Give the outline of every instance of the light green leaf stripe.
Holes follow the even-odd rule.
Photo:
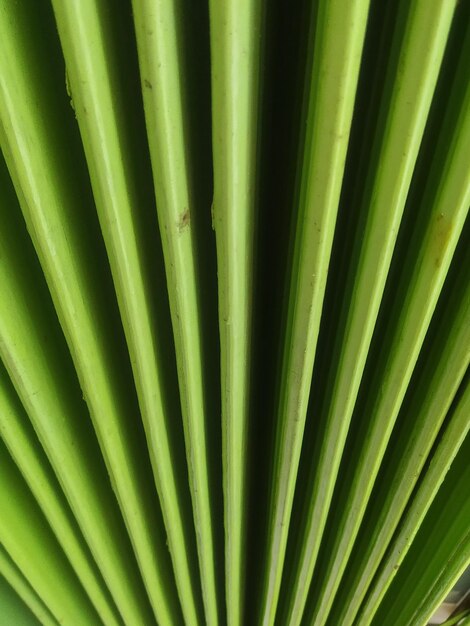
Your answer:
[[[344,0],[320,3],[317,18],[312,76],[309,96],[306,146],[302,161],[299,216],[297,226],[292,274],[290,280],[289,306],[282,367],[281,390],[277,420],[277,430],[268,545],[267,575],[262,603],[262,622],[264,626],[273,624],[277,605],[306,414],[323,300],[347,148],[369,4],[367,0],[352,3]]]
[[[120,623],[111,604],[106,590],[82,538],[78,536],[74,521],[54,476],[21,404],[18,399],[2,363],[0,363],[0,435],[21,472],[72,566],[94,605],[101,619],[111,626],[116,626]]]
[[[417,493],[414,497],[410,507],[400,525],[399,531],[380,566],[379,572],[369,592],[356,620],[359,625],[369,626],[372,622],[380,603],[391,584],[409,549],[453,461],[461,447],[470,430],[470,386],[467,379],[466,389],[459,401],[449,426],[445,431]],[[461,510],[461,502],[456,505],[455,511]],[[470,542],[468,546],[467,558],[470,558]],[[455,510],[449,504],[449,511]],[[468,527],[468,517],[466,521]]]
[[[361,237],[361,249],[357,274],[353,279],[354,288],[337,370],[334,378],[332,399],[327,408],[326,429],[314,482],[307,519],[307,528],[300,561],[292,612],[293,619],[289,624],[298,624],[302,614],[324,528],[342,453],[376,319],[411,178],[436,82],[455,3],[441,0],[431,6],[424,0],[419,0],[411,6],[399,62],[399,69],[391,96],[384,111],[389,111],[383,138],[377,136],[379,151],[376,162],[380,164],[376,174],[374,161],[369,177],[374,176],[365,231]],[[323,625],[327,617],[345,560],[343,551],[335,550],[321,583],[321,590],[314,613],[314,626]],[[374,467],[366,468],[369,485],[373,485]],[[340,538],[349,541],[349,535],[341,534]],[[369,202],[368,194],[364,201]]]
[[[212,96],[212,133],[214,180],[213,223],[216,235],[218,282],[222,412],[222,449],[224,500],[225,558],[225,583],[228,626],[243,625],[243,594],[246,529],[246,497],[247,420],[249,405],[249,396],[253,274],[253,251],[257,209],[256,203],[257,183],[256,169],[260,99],[259,77],[262,40],[262,0],[210,0],[210,21]]]
[[[31,611],[32,613],[43,626],[57,626],[57,622],[18,568],[14,563],[2,545],[0,543],[0,573],[18,596]]]
[[[374,626],[421,626],[428,623],[429,619],[443,601],[470,563],[470,531],[468,523],[470,516],[470,495],[468,489],[470,478],[470,438],[466,429],[467,434],[437,494],[435,499],[415,537],[405,560],[397,563],[398,572],[373,622]],[[467,398],[462,397],[468,417],[468,393]]]
[[[167,421],[175,418],[166,414],[162,393],[161,359],[156,354],[159,348],[154,334],[139,238],[133,219],[139,200],[131,174],[125,136],[120,131],[123,119],[119,98],[116,61],[107,30],[105,3],[86,0],[82,2],[53,2],[66,63],[73,101],[83,141],[102,230],[106,245],[134,372],[134,377],[168,538],[181,603],[186,623],[198,624],[197,587],[191,577],[187,534],[192,528],[186,528],[173,465],[174,461],[168,431]],[[205,516],[198,530],[205,540],[201,553],[211,562],[212,550],[205,457],[204,429],[198,421],[204,417],[198,336],[189,322],[194,314],[195,287],[190,248],[184,251],[175,239],[177,250],[166,263],[177,264],[178,279],[172,274],[169,282],[180,295],[174,314],[182,322],[175,333],[177,353],[184,356],[184,348],[192,354],[194,360],[181,366],[182,375],[194,376],[193,387],[187,386],[189,398],[183,395],[183,413],[189,421],[188,448],[190,459],[190,478],[197,471],[192,491],[200,496],[195,501],[195,512],[199,511],[201,499]],[[165,593],[165,562],[159,555],[165,555],[166,547],[160,538],[157,542],[150,526],[136,527],[137,517],[130,532],[136,553],[157,620],[162,625],[170,623],[179,616],[169,593]],[[159,20],[152,27],[161,25],[162,33],[171,33],[163,40],[157,32],[154,39],[164,50],[173,30],[167,24],[172,2],[165,13],[165,3],[153,6]],[[187,236],[180,232],[183,208],[177,211],[160,231],[166,233],[169,221],[176,238],[190,242]],[[175,164],[171,138],[163,137],[163,144],[170,166]],[[173,193],[183,188],[184,178],[175,181],[170,177]],[[171,102],[162,115],[165,123],[174,106]],[[184,165],[184,146],[181,146],[180,165]],[[144,6],[135,6],[137,20]],[[158,203],[159,212],[168,210],[168,206]],[[158,83],[158,78],[149,75],[145,80]],[[150,21],[146,21],[146,33],[152,29]],[[182,390],[186,390],[186,376],[181,382]],[[170,77],[178,76],[170,65]],[[172,198],[175,213],[178,198]],[[189,206],[187,197],[181,206]],[[161,111],[163,107],[156,105],[155,110]]]
[[[470,205],[470,179],[467,156],[470,146],[470,120],[467,115],[466,128],[457,127],[443,170],[445,174],[435,196],[428,226],[423,234],[421,247],[418,240],[410,253],[412,259],[416,249],[420,250],[412,273],[407,282],[408,287],[405,298],[400,302],[397,318],[395,339],[387,359],[386,368],[380,384],[380,392],[377,399],[367,405],[366,412],[370,411],[369,425],[360,457],[354,471],[348,496],[326,573],[322,580],[321,590],[315,614],[315,626],[322,626],[330,609],[351,551],[385,450],[445,278]],[[435,80],[445,43],[452,16],[451,3],[444,3],[442,10],[436,13],[436,34],[434,52],[427,58],[438,66],[431,79]],[[429,17],[429,6],[423,4],[421,16],[427,24]],[[423,50],[431,39],[426,36],[426,42],[420,41]],[[418,19],[413,26],[424,28]],[[441,170],[436,168],[432,175],[438,176]],[[426,193],[424,202],[433,202]],[[360,295],[358,301],[363,305],[363,299]],[[410,62],[414,57],[417,51],[410,56]],[[467,110],[465,104],[462,114]]]
[[[198,274],[198,262],[194,230],[198,218],[195,208],[192,180],[192,160],[189,140],[185,73],[182,24],[184,8],[173,0],[134,0],[133,5],[146,121],[152,164],[160,230],[162,238],[173,327],[191,492],[197,541],[200,573],[205,612],[205,623],[212,626],[219,622],[214,556],[213,519],[210,501],[206,433],[210,426],[205,393],[209,388],[209,381],[203,372],[201,312],[200,306],[201,284]],[[184,592],[189,598],[195,586],[187,573]],[[187,614],[187,623],[195,623],[195,607],[192,615]]]
[[[337,609],[334,613],[337,623],[344,626],[352,624],[362,601],[396,528],[440,427],[446,415],[453,397],[470,362],[470,286],[467,272],[462,272],[461,280],[457,283],[455,291],[461,302],[454,316],[444,316],[442,325],[451,328],[445,345],[439,352],[440,357],[437,366],[434,359],[430,359],[429,364],[432,375],[424,380],[427,393],[423,396],[421,388],[414,391],[416,400],[407,410],[408,419],[412,425],[398,459],[394,458],[393,481],[383,482],[382,489],[387,489],[385,503],[380,499],[381,510],[373,520],[372,528],[369,524],[361,531],[361,550],[355,549],[358,560],[352,560],[348,566],[355,574],[347,579],[348,595],[341,594]],[[447,328],[441,328],[444,334]]]
[[[31,585],[59,623],[82,624],[89,626],[99,626],[101,622],[80,585],[47,523],[2,442],[0,442],[0,542]]]
[[[423,383],[427,392],[421,393],[422,385],[413,391],[416,400],[407,409],[409,429],[402,433],[404,444],[394,461],[393,482],[382,483],[382,493],[386,494],[386,499],[379,502],[382,509],[379,513],[375,502],[368,518],[375,514],[376,526],[361,530],[364,542],[360,551],[354,549],[360,561],[353,560],[348,567],[357,574],[347,579],[345,587],[351,591],[337,602],[336,620],[343,626],[350,626],[395,529],[450,404],[470,361],[470,291],[469,272],[470,254],[455,257],[451,265],[459,274],[448,301],[441,303],[447,306],[435,341],[432,356],[428,355]],[[414,309],[417,323],[425,312],[427,287],[432,294],[433,279],[433,265],[440,267],[442,242],[447,246],[448,234],[445,226],[440,230],[443,220],[459,230],[470,203],[470,174],[466,165],[470,148],[470,128],[468,112],[470,108],[470,84],[465,82],[470,44],[470,29],[452,92],[449,96],[449,111],[442,125],[441,138],[429,176],[429,184],[423,195],[422,210],[425,215],[432,208],[427,228],[420,223],[410,247],[416,257],[420,275],[420,288],[415,270],[414,277],[405,272],[409,292],[416,299]],[[400,310],[405,310],[409,298],[402,301],[400,285],[396,285],[397,294],[396,309],[390,316],[398,320],[398,333],[394,343],[402,342],[410,347],[406,323],[401,324]],[[407,359],[406,350],[399,366],[404,372]],[[391,367],[381,380],[386,382],[393,371]],[[395,397],[404,394],[394,386]],[[433,198],[437,182],[437,195]],[[381,418],[382,428],[386,420]],[[409,266],[405,258],[404,267]]]
[[[76,573],[102,619],[111,626],[118,623],[112,602],[90,554],[76,528],[76,524],[46,456],[42,449],[27,415],[15,391],[2,362],[0,360],[0,435],[37,501]],[[29,274],[31,282],[36,282],[33,268],[39,269],[31,244],[27,237],[17,200],[3,159],[0,161],[0,187],[2,191],[0,226],[0,272],[2,290],[6,290],[11,278],[5,279],[4,271],[12,268],[12,259],[17,251],[21,250],[24,262],[23,278]],[[28,290],[28,280],[19,280],[14,283],[15,301],[19,301],[22,289]],[[16,277],[21,277],[20,265],[16,263]],[[21,231],[24,237],[18,237]],[[0,314],[0,318],[4,319],[4,314]]]
[[[120,587],[125,580],[125,594],[145,616],[142,599],[132,601],[133,592],[139,598],[138,580],[133,569],[134,564],[127,551],[126,536],[102,461],[91,428],[88,411],[81,395],[49,296],[37,267],[26,233],[17,232],[5,219],[19,209],[15,203],[0,212],[0,280],[2,287],[2,298],[0,302],[0,355],[40,441],[49,459],[76,518],[108,585],[113,593],[113,578]],[[25,265],[15,264],[14,250],[22,249]],[[118,579],[119,572],[125,579]]]
[[[139,493],[145,482],[138,469],[141,465],[138,449],[131,449],[127,390],[117,378],[118,361],[113,364],[107,317],[110,304],[91,279],[91,274],[96,281],[96,256],[88,256],[91,239],[81,237],[83,230],[80,217],[84,208],[86,190],[74,188],[74,172],[66,169],[70,161],[61,140],[61,130],[52,132],[56,121],[50,108],[48,89],[37,89],[38,76],[45,78],[42,54],[48,46],[35,47],[35,25],[42,13],[30,13],[30,3],[2,3],[0,11],[0,140],[28,228],[42,265],[93,420],[106,464],[125,519],[133,537],[142,537],[146,518]],[[17,279],[18,266],[3,267],[7,261],[3,258],[0,267],[5,298],[0,325],[0,346],[4,362],[65,492],[75,515],[119,610],[129,624],[151,623],[145,597],[117,516],[108,484],[100,494],[99,474],[89,459],[93,446],[85,442],[89,436],[85,406],[70,406],[68,383],[59,389],[63,365],[49,363],[44,357],[44,337],[49,332],[37,329],[44,316],[37,307],[35,316]]]

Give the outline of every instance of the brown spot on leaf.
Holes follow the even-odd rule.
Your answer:
[[[149,89],[152,89],[152,84],[148,79],[144,79],[144,86]]]
[[[189,209],[184,209],[182,213],[180,215],[179,219],[177,223],[178,232],[181,233],[189,226],[190,220],[190,216]]]
[[[453,226],[452,221],[447,218],[443,213],[439,213],[435,219],[433,238],[433,242],[435,253],[435,264],[436,268],[440,267],[444,258],[452,232]]]

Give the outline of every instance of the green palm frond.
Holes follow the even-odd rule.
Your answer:
[[[302,0],[293,4],[278,0],[0,0],[0,625],[257,626],[425,626],[470,564],[470,3],[462,0]],[[464,602],[445,624],[467,623]]]

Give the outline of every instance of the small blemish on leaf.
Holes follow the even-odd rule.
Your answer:
[[[179,219],[177,223],[178,232],[181,233],[189,226],[190,220],[190,216],[189,209],[184,209],[182,213],[180,215]]]
[[[72,92],[70,83],[68,75],[67,69],[65,69],[65,79],[66,91],[69,98],[71,106],[75,113],[75,108],[73,100]]]
[[[443,213],[439,213],[436,217],[434,233],[435,265],[436,269],[440,267],[446,253],[448,244],[452,234],[453,226],[452,221],[447,218]]]
[[[148,79],[144,79],[144,86],[149,89],[152,89],[152,84]]]
[[[214,206],[214,202],[212,202],[211,207],[211,226],[213,231],[215,231],[215,221]]]

